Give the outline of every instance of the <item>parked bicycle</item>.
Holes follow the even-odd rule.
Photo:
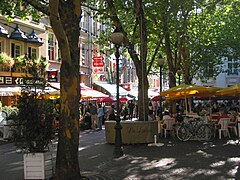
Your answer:
[[[184,122],[183,120],[182,124],[181,122],[177,129],[177,136],[179,140],[183,141],[187,141],[191,138],[194,139],[201,141],[211,141],[214,136],[213,132],[214,132],[212,127],[210,125],[206,124],[204,124],[202,120],[199,118],[192,118],[194,119],[190,119],[188,122]]]

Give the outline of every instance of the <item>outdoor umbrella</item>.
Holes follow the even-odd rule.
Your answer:
[[[155,96],[149,100],[153,101],[159,101],[160,99],[160,95],[156,96]]]
[[[201,96],[201,95],[206,97],[207,96],[211,97],[210,96],[214,95],[215,91],[217,90],[216,88],[200,86],[199,85],[195,85],[181,84],[181,85],[174,87],[160,93],[161,96],[165,96],[168,100],[179,99],[185,99],[186,111],[188,111],[187,104],[187,98],[190,97],[197,96]]]
[[[235,84],[235,85],[222,89],[217,91],[216,94],[217,96],[221,96],[236,95],[240,95],[240,84]]]
[[[160,101],[160,95],[156,95],[158,96],[154,96],[154,97],[149,100],[151,101]],[[164,98],[163,96],[161,100],[165,100],[165,96]]]
[[[115,100],[110,97],[104,97],[106,98],[102,98],[98,101],[101,103],[108,102],[115,102]]]
[[[126,102],[130,100],[132,100],[132,98],[124,97],[122,97],[118,99],[120,100],[118,101],[122,102]]]

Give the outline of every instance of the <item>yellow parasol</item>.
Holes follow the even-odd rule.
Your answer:
[[[220,88],[212,87],[208,87],[196,85],[181,84],[181,85],[174,87],[160,93],[161,96],[165,96],[168,100],[183,99],[183,98],[185,99],[186,109],[188,112],[187,105],[187,98],[195,96],[200,97],[209,97],[215,94],[215,92]]]
[[[240,84],[235,84],[235,85],[222,89],[217,91],[216,94],[217,96],[221,96],[234,95],[240,95]]]
[[[181,85],[174,87],[160,93],[161,96],[164,96],[169,99],[180,99],[184,97],[188,97],[199,96],[209,96],[214,95],[217,90],[219,90],[219,88],[213,87],[208,87],[196,85],[181,84]]]

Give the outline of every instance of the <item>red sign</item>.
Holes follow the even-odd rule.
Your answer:
[[[93,70],[94,73],[103,73],[104,72],[104,68],[100,67],[94,67]]]
[[[93,64],[92,62],[93,67],[103,67],[104,65],[104,57],[102,56],[93,56],[92,60],[93,58]]]
[[[103,61],[104,59],[104,57],[102,56],[93,56],[92,60],[93,58],[94,62],[95,60],[99,61]]]
[[[100,60],[96,60],[94,61],[93,62],[93,67],[103,67],[104,65],[104,61]]]

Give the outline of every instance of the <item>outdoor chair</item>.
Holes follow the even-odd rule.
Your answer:
[[[175,122],[174,123],[174,119],[170,118],[172,119],[165,119],[163,122],[162,129],[163,127],[164,135],[165,139],[167,135],[168,130],[171,134],[171,131],[173,134],[174,131],[173,126]]]
[[[234,131],[235,135],[238,136],[237,128],[238,118],[233,116],[229,118],[231,118],[231,119],[229,123],[228,128],[233,131]]]
[[[228,129],[229,125],[228,127],[230,120],[230,118],[220,118],[217,125],[219,135],[219,139],[221,139],[221,135],[222,131],[225,135],[226,136],[227,134],[230,139],[230,134]]]

